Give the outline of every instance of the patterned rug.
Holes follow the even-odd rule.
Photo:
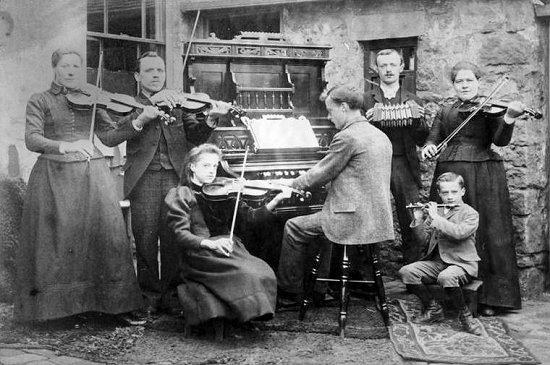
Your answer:
[[[299,312],[299,307],[278,311],[272,320],[264,322],[254,322],[261,328],[266,330],[317,333],[339,335],[339,330],[338,319],[340,310],[338,301],[334,301],[329,305],[324,305],[320,307],[311,307],[307,312],[304,321],[298,320]],[[345,330],[345,337],[364,339],[376,339],[388,337],[388,331],[384,324],[380,313],[376,308],[374,302],[363,299],[351,297],[348,307],[348,315]]]
[[[396,350],[402,357],[408,360],[443,363],[462,364],[540,364],[530,352],[518,341],[509,335],[503,322],[497,318],[485,317],[477,320],[482,323],[484,330],[483,336],[476,336],[463,331],[456,315],[448,314],[444,322],[436,324],[426,325],[412,323],[411,318],[420,313],[420,305],[417,301],[401,300],[395,300],[390,303],[390,315],[392,324],[389,330],[390,338]]]

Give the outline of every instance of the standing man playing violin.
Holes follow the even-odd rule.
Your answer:
[[[147,310],[153,313],[162,308],[170,311],[169,303],[161,303],[161,297],[171,285],[168,281],[175,277],[174,272],[177,268],[178,255],[171,242],[171,235],[165,223],[166,209],[164,205],[164,198],[169,190],[177,185],[182,171],[185,157],[190,148],[206,141],[217,124],[217,118],[229,112],[230,104],[218,102],[214,104],[204,122],[199,122],[196,117],[177,108],[185,99],[179,91],[165,89],[165,61],[155,52],[146,52],[138,60],[135,78],[140,86],[140,92],[135,99],[140,103],[146,105],[155,105],[162,104],[173,109],[170,115],[176,119],[171,124],[163,123],[160,117],[152,119],[138,117],[133,124],[138,133],[127,141],[127,159],[124,169],[124,194],[130,199],[132,228],[136,246],[138,280],[147,304]],[[161,268],[160,277],[158,267],[159,239]]]
[[[402,251],[404,263],[408,264],[418,260],[423,252],[422,247],[417,243],[409,224],[412,218],[405,205],[419,201],[419,190],[422,186],[419,163],[416,148],[423,145],[429,131],[424,119],[424,110],[421,106],[422,102],[417,96],[400,87],[399,76],[404,68],[404,62],[402,57],[395,49],[386,49],[378,52],[376,56],[376,63],[380,84],[364,94],[364,105],[367,120],[372,121],[373,108],[377,102],[386,105],[404,104],[408,101],[414,101],[420,106],[419,110],[422,116],[420,120],[409,126],[379,127],[389,138],[392,144],[393,152],[392,156],[391,191],[394,198],[398,220],[401,232],[402,242]]]
[[[290,182],[291,187],[302,190],[324,185],[328,186],[327,197],[321,211],[310,215],[300,216],[288,220],[285,225],[278,271],[279,298],[295,303],[303,292],[304,264],[308,244],[319,244],[318,239],[323,236],[335,243],[345,245],[362,245],[394,239],[392,210],[390,201],[391,143],[381,131],[374,127],[361,115],[362,95],[345,86],[331,88],[323,97],[328,113],[328,117],[339,131],[335,134],[325,157],[304,174]],[[318,293],[317,297],[322,300],[324,293]]]

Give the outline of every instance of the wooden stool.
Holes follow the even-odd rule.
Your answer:
[[[478,316],[477,304],[478,302],[478,293],[483,284],[484,283],[480,280],[475,279],[470,282],[466,284],[461,287],[465,301],[474,317]],[[430,284],[426,286],[436,297],[441,298],[445,298],[444,290],[440,285],[436,284]]]
[[[347,253],[347,245],[343,245],[342,271],[340,279],[322,278],[318,278],[318,270],[320,265],[322,250],[317,254],[314,260],[311,272],[311,276],[305,285],[304,299],[300,310],[299,319],[303,320],[308,309],[312,302],[312,297],[314,286],[317,281],[326,282],[338,282],[341,284],[340,291],[340,311],[338,320],[340,337],[345,337],[345,329],[347,318],[347,311],[349,300],[348,284],[351,283],[374,285],[375,289],[375,296],[377,296],[379,301],[379,308],[385,325],[388,326],[389,322],[389,316],[388,307],[386,302],[384,286],[379,268],[379,261],[378,254],[374,248],[374,244],[367,244],[367,249],[371,259],[371,263],[373,271],[374,280],[349,280],[349,274],[351,265]]]

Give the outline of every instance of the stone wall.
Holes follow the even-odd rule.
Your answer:
[[[326,67],[326,78],[330,86],[343,83],[351,84],[362,90],[364,86],[362,41],[371,40],[386,34],[388,38],[418,35],[418,50],[417,93],[432,105],[454,94],[448,76],[450,68],[459,60],[470,60],[480,65],[487,72],[482,81],[481,91],[486,92],[504,75],[511,77],[502,96],[518,97],[528,105],[546,112],[544,101],[545,78],[544,69],[544,29],[542,23],[537,25],[531,0],[506,0],[406,1],[390,0],[358,1],[317,2],[310,4],[284,6],[283,14],[283,32],[289,36],[291,42],[308,42],[332,45],[331,60]],[[511,145],[498,149],[505,161],[513,208],[514,239],[516,247],[523,296],[539,296],[543,290],[548,261],[547,168],[546,162],[547,118],[537,121],[518,121]],[[396,245],[390,245],[383,253],[390,274],[401,264]],[[433,164],[425,164],[423,174],[426,187],[431,180]]]
[[[8,146],[14,144],[19,152],[22,176],[27,180],[37,155],[28,151],[24,145],[25,111],[26,104],[32,93],[44,91],[49,88],[53,75],[51,67],[51,55],[54,50],[63,46],[71,46],[80,50],[85,54],[86,46],[86,0],[0,0],[0,103],[2,110],[0,116],[0,173],[7,173],[8,155]]]

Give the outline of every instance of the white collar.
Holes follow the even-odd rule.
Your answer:
[[[395,98],[396,95],[399,89],[399,83],[395,83],[391,85],[380,83],[380,88],[382,91],[385,98],[390,99]]]

